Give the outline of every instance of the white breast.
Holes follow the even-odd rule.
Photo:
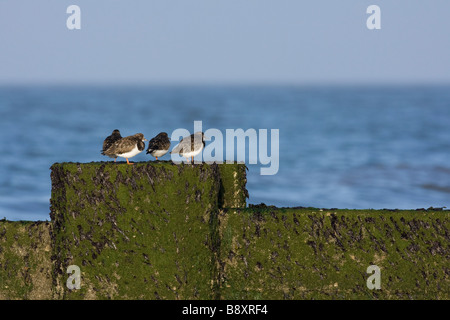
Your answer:
[[[200,148],[196,150],[187,152],[179,153],[184,157],[194,157],[200,153],[201,152],[203,148],[203,143]]]
[[[151,152],[151,155],[154,157],[161,157],[167,153],[169,151],[167,150],[153,150],[155,151]]]
[[[137,145],[130,151],[122,154],[118,154],[118,156],[125,158],[129,158],[133,157],[141,152],[137,147]]]

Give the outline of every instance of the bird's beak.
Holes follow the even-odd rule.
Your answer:
[[[148,141],[145,137],[143,140],[144,141]]]

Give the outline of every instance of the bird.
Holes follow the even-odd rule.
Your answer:
[[[104,151],[104,154],[108,156],[122,157],[126,159],[127,164],[131,165],[134,163],[130,163],[128,159],[133,157],[141,152],[145,149],[145,141],[147,141],[142,133],[137,133],[137,134],[130,136],[125,137],[119,140],[114,142],[108,149]]]
[[[117,129],[115,129],[110,136],[109,136],[104,140],[103,145],[101,152],[102,155],[106,155],[105,152],[113,143],[121,139],[122,139],[122,137],[119,130]],[[110,156],[108,157],[115,158],[114,162],[116,162],[117,158],[117,156],[115,155],[107,155]]]
[[[162,132],[150,140],[148,146],[146,154],[150,154],[158,160],[158,157],[161,157],[165,155],[169,150],[171,144],[167,134],[166,132]]]
[[[200,131],[185,137],[181,140],[179,144],[172,149],[171,154],[179,154],[186,158],[187,162],[189,162],[189,158],[191,158],[193,163],[193,158],[201,152],[205,145],[204,138],[204,133]]]

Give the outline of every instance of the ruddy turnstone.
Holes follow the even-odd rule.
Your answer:
[[[168,134],[165,132],[161,132],[155,137],[150,140],[148,146],[146,154],[150,154],[158,160],[158,157],[161,157],[167,153],[170,147],[170,139],[168,138]]]
[[[141,152],[145,149],[145,145],[144,141],[147,141],[142,133],[137,133],[137,134],[130,136],[125,137],[113,143],[104,153],[109,156],[121,157],[125,158],[129,165],[134,163],[130,163],[128,159],[133,157]]]
[[[119,130],[117,129],[115,129],[110,136],[109,136],[104,140],[103,145],[101,152],[102,155],[106,155],[105,152],[113,143],[121,139],[122,137]],[[115,155],[108,155],[109,157],[114,158],[115,158],[114,162],[116,162],[117,156]]]
[[[205,145],[204,138],[204,133],[199,131],[189,136],[182,139],[179,144],[172,149],[171,154],[176,153],[174,154],[179,154],[187,159],[188,163],[190,157],[193,163],[193,158],[201,152]]]

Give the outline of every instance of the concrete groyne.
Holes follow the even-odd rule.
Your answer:
[[[261,206],[246,206],[246,168],[244,164],[176,165],[169,162],[146,162],[133,165],[101,163],[62,163],[51,166],[52,193],[50,222],[20,222],[0,221],[0,299],[450,299],[450,220],[448,211],[422,210],[332,210],[312,208],[280,208]],[[81,289],[68,289],[66,283],[69,276],[66,269],[72,265],[79,266]],[[381,289],[369,289],[367,268],[375,264],[381,272]]]

